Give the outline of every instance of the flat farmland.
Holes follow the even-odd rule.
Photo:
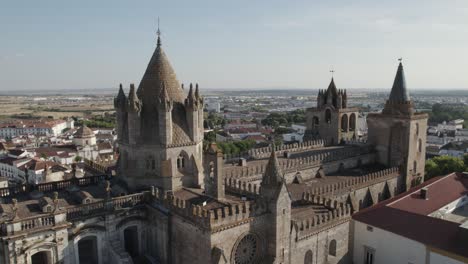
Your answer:
[[[71,96],[63,95],[33,96],[9,96],[5,95],[0,97],[0,120],[5,119],[13,118],[21,116],[50,117],[58,118],[73,117],[85,117],[93,115],[101,115],[107,112],[113,112],[113,96],[109,95],[92,96],[82,95],[84,96],[76,95]]]

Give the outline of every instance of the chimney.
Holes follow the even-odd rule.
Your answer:
[[[420,191],[420,197],[423,199],[427,200],[429,199],[428,195],[428,191],[427,187],[423,187],[425,188],[421,188]]]
[[[462,172],[462,177],[468,179],[468,172]]]

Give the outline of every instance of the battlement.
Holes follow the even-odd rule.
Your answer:
[[[344,140],[345,145],[355,145],[360,146],[367,145],[367,139],[346,139],[348,140]]]
[[[327,213],[317,214],[310,218],[303,220],[292,220],[292,226],[296,232],[296,239],[299,240],[305,239],[314,234],[324,229],[332,227],[343,222],[349,221],[352,213],[351,206],[348,204],[341,203],[337,203],[334,201],[317,196],[309,196],[313,201],[315,200],[326,204],[333,205],[337,205]]]
[[[167,208],[190,221],[200,227],[213,230],[227,225],[231,225],[247,219],[251,217],[251,211],[252,209],[249,201],[245,201],[237,204],[230,204],[220,208],[210,209],[205,209],[203,206],[191,204],[187,201],[156,188],[152,188],[152,196]]]
[[[335,150],[325,151],[308,156],[288,159],[280,159],[279,162],[282,169],[285,173],[306,169],[311,167],[320,166],[321,164],[358,156],[368,154],[373,151],[371,147],[349,148],[344,148]],[[228,167],[224,169],[224,178],[243,178],[263,174],[267,165],[265,159],[265,163],[256,163],[253,165],[243,166],[245,167],[240,166]]]
[[[250,197],[255,197],[260,194],[260,188],[261,187],[256,184],[243,181],[238,179],[232,178],[226,178],[224,179],[225,189],[227,192],[231,192],[243,195]]]
[[[359,177],[353,177],[344,181],[330,184],[310,189],[307,195],[314,195],[319,194],[317,195],[330,194],[335,194],[345,190],[354,189],[359,189],[364,187],[369,186],[381,181],[398,176],[400,172],[398,167],[390,168],[375,172]]]
[[[326,142],[323,140],[312,140],[301,143],[297,143],[285,145],[277,146],[274,147],[277,156],[283,156],[284,152],[293,152],[309,150],[320,148],[326,146]],[[253,149],[248,151],[249,156],[255,159],[260,159],[267,158],[271,155],[272,149],[271,145],[268,147],[259,148]]]
[[[316,194],[312,194],[308,192],[304,192],[302,195],[302,202],[319,205],[322,205],[330,209],[335,209],[339,207],[343,207],[346,205],[343,203],[341,203],[336,200],[324,197]]]

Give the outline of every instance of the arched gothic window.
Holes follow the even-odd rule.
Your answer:
[[[179,155],[177,159],[177,167],[178,169],[182,169],[185,168],[186,162],[185,157],[183,155]]]
[[[349,131],[354,131],[356,128],[356,114],[354,113],[352,113],[349,118]]]
[[[422,150],[422,139],[419,139],[418,142],[417,147],[418,145],[418,151],[421,152]]]
[[[312,264],[313,262],[313,254],[311,250],[308,250],[305,255],[304,260],[304,264]]]
[[[316,116],[314,116],[313,119],[313,127],[318,127],[319,125],[319,118]]]
[[[326,123],[331,123],[331,111],[330,109],[326,109],[325,114],[325,119]]]
[[[341,131],[343,132],[347,132],[348,130],[348,116],[345,114],[344,114],[341,119]]]
[[[329,247],[329,255],[334,256],[336,256],[336,253],[337,243],[335,239],[334,239],[332,240],[331,241]]]
[[[416,123],[416,135],[419,135],[419,125],[420,124]]]

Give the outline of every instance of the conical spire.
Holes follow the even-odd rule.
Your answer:
[[[199,87],[198,88],[198,83],[196,85],[195,92],[195,96],[198,100],[200,98]]]
[[[267,165],[265,171],[261,184],[262,186],[273,185],[275,186],[280,184],[283,183],[283,174],[275,153],[274,146],[272,148],[272,152]]]
[[[174,101],[183,103],[185,98],[184,93],[178,81],[175,73],[165,53],[162,48],[160,32],[158,28],[157,45],[141,81],[137,93],[138,97],[142,99],[143,105],[152,103],[152,101],[160,95],[162,81],[166,86],[167,92],[170,98]]]
[[[137,96],[136,93],[134,84],[130,84],[130,89],[128,97],[128,107],[129,111],[139,112],[141,109],[140,101]]]
[[[337,94],[337,90],[336,86],[334,82],[334,79],[333,76],[327,90],[327,94],[332,94],[332,96],[336,96]]]
[[[123,90],[123,87],[121,83],[119,86],[119,90],[118,94],[114,99],[114,107],[117,108],[121,108],[123,109],[125,105],[127,99]]]
[[[396,75],[394,81],[391,92],[389,97],[389,101],[392,103],[405,103],[411,100],[408,92],[407,90],[405,77],[402,63],[400,61]]]

